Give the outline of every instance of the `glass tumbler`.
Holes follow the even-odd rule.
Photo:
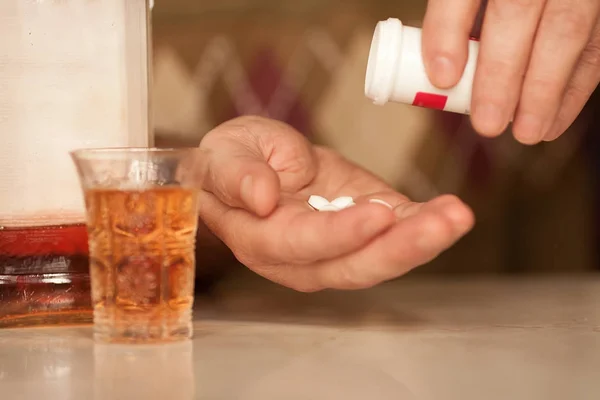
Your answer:
[[[110,148],[106,149],[84,149],[71,152],[84,194],[90,261],[90,275],[95,339],[104,342],[155,342],[185,340],[192,336],[192,310],[194,298],[195,258],[195,244],[198,221],[198,191],[193,179],[197,149],[184,148],[180,149]]]

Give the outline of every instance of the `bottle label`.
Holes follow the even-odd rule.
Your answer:
[[[444,110],[448,99],[448,97],[444,95],[435,94],[423,92],[417,92],[413,101],[412,105],[432,109],[440,110]]]

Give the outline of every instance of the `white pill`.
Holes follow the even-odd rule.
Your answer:
[[[332,204],[328,204],[319,208],[320,213],[321,212],[330,211],[339,211],[340,209],[334,205]]]
[[[341,209],[343,209],[351,206],[355,204],[352,197],[348,196],[342,196],[344,197],[339,197],[335,199],[331,202],[331,204]]]
[[[322,207],[330,205],[329,201],[321,196],[311,195],[308,200],[308,204],[313,208],[319,211]]]

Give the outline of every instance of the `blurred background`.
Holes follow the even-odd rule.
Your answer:
[[[599,143],[596,133],[600,128],[598,95],[594,95],[581,117],[564,136],[553,142],[531,147],[521,145],[508,134],[496,139],[483,139],[473,132],[467,117],[391,103],[383,107],[374,106],[363,95],[364,75],[371,38],[376,22],[391,17],[400,18],[406,25],[421,26],[426,0],[221,0],[217,2],[190,0],[156,0],[153,19],[154,49],[154,118],[157,145],[197,145],[205,133],[218,124],[238,115],[257,114],[288,122],[314,142],[330,146],[357,163],[379,175],[414,200],[426,200],[443,193],[456,193],[474,209],[477,219],[476,228],[455,246],[433,262],[416,270],[414,274],[505,273],[579,273],[600,270],[598,254],[600,236],[599,193]],[[217,264],[202,268],[221,268]]]

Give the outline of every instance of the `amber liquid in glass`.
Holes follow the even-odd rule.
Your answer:
[[[80,225],[48,226],[25,228],[0,228],[0,328],[79,323],[89,323],[92,319],[88,262],[88,241],[85,224]]]
[[[190,337],[192,332],[191,317],[194,295],[195,261],[195,237],[197,229],[197,192],[179,187],[161,187],[141,190],[89,190],[85,192],[85,200],[88,216],[88,227],[90,254],[90,268],[94,314],[94,332],[97,339],[114,342],[125,341],[153,341],[176,340]]]

